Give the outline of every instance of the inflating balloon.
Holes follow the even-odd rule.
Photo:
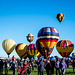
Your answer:
[[[67,40],[62,40],[58,42],[56,46],[56,48],[59,54],[63,57],[68,57],[70,55],[74,48],[74,45],[71,41]]]
[[[20,58],[25,58],[25,57],[27,54],[28,53],[27,44],[23,43],[21,43],[17,44],[17,46],[15,48],[16,51]]]
[[[60,23],[64,18],[64,14],[60,13],[59,12],[56,16],[57,19]]]
[[[28,47],[28,54],[32,56],[33,58],[38,52],[36,44],[30,44]]]
[[[38,34],[38,43],[37,43],[37,46],[40,44],[41,47],[40,48],[42,47],[42,50],[40,50],[40,54],[42,51],[45,52],[45,50],[47,51],[47,57],[49,52],[50,52],[50,50],[52,50],[56,43],[56,44],[59,38],[59,32],[55,28],[52,27],[45,27],[40,30]],[[43,50],[44,50],[44,51]]]
[[[8,58],[9,56],[14,49],[16,45],[15,41],[11,39],[7,39],[2,42],[2,46],[5,51],[8,55]]]
[[[27,37],[26,35],[28,41],[31,42],[32,42],[34,37],[30,32]]]

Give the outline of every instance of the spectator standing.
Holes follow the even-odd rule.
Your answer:
[[[54,71],[55,63],[54,58],[51,58],[51,62],[50,60],[51,64],[51,69],[50,72],[51,70],[50,75],[54,75]]]
[[[29,61],[29,65],[27,71],[28,75],[30,75],[31,71],[31,65]]]
[[[57,58],[55,64],[56,71],[56,75],[58,74],[61,75],[60,70],[60,63],[59,58]]]
[[[3,65],[4,65],[2,60],[0,60],[0,75],[3,75]]]
[[[45,66],[45,70],[46,68],[47,75],[51,75],[50,74],[51,65],[49,60],[47,60]]]
[[[67,67],[64,59],[61,59],[60,66],[61,70],[61,74],[64,75],[65,73],[65,68]]]
[[[15,75],[15,67],[16,69],[15,65],[15,61],[13,59],[12,65],[13,75]]]
[[[40,75],[43,75],[43,71],[45,66],[44,62],[45,61],[41,59],[40,66]]]
[[[8,64],[6,59],[5,61],[5,65],[4,63],[5,67],[5,75],[9,74],[8,73]]]
[[[75,60],[74,58],[72,63],[73,71],[74,73],[75,64]]]

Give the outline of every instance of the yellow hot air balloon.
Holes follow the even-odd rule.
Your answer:
[[[5,51],[8,55],[8,58],[9,56],[14,49],[16,45],[15,41],[11,39],[7,39],[2,42],[2,46]]]
[[[25,58],[25,56],[26,56],[28,52],[27,45],[24,43],[20,43],[16,45],[18,46],[15,47],[15,49],[20,58]]]

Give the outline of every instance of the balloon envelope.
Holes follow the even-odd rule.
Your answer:
[[[15,41],[11,39],[7,39],[2,42],[2,46],[5,51],[8,55],[13,51],[16,45]]]
[[[59,54],[63,57],[68,57],[73,50],[74,49],[74,45],[71,41],[67,40],[62,40],[58,42],[56,46],[56,48]]]
[[[52,49],[55,45],[57,42],[59,38],[59,33],[55,28],[51,27],[45,27],[41,29],[38,33],[38,40],[41,46],[42,48],[43,46],[43,50],[47,50],[47,55],[48,57],[48,53],[51,49],[52,51]]]
[[[27,41],[32,42],[34,37],[30,32],[27,37]]]
[[[36,44],[30,44],[28,47],[28,54],[32,56],[36,55],[38,52]]]
[[[18,45],[17,43],[16,49],[15,47],[16,52],[19,56],[21,58],[25,58],[25,57],[27,54],[28,53],[27,44],[23,43],[19,43]]]
[[[60,13],[59,12],[56,16],[57,19],[60,23],[64,18],[64,14]]]

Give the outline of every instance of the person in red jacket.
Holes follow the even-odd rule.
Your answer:
[[[72,63],[73,68],[73,72],[74,72],[75,64],[75,58]]]
[[[23,68],[20,74],[20,75],[25,74],[26,75],[26,71],[28,64],[27,65],[25,60],[24,59]]]

